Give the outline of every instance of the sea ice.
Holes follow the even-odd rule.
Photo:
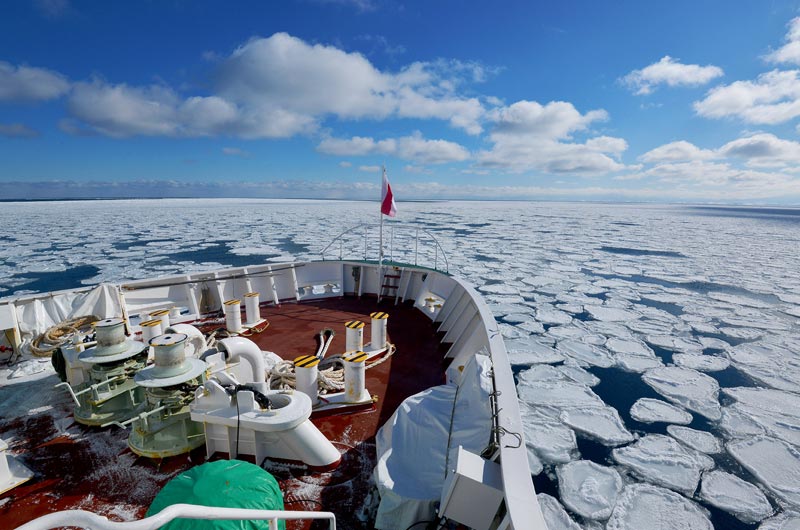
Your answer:
[[[691,369],[703,372],[711,372],[722,371],[729,367],[730,363],[726,358],[713,355],[678,354],[673,354],[673,361],[677,366]]]
[[[649,370],[663,366],[663,364],[658,357],[647,357],[638,355],[626,354],[619,354],[615,356],[615,361],[620,368],[626,371],[636,373],[643,373]]]
[[[796,448],[779,439],[766,436],[757,437],[728,443],[727,450],[738,462],[755,476],[757,480],[778,497],[798,509],[800,505],[800,487],[798,487],[798,477],[800,477],[800,454]]]
[[[711,433],[677,425],[669,425],[665,428],[669,434],[685,445],[695,450],[708,454],[716,454],[723,451],[723,447],[720,441]]]
[[[536,320],[543,324],[559,325],[568,324],[572,321],[571,315],[563,311],[550,307],[539,307],[536,312]]]
[[[571,511],[587,519],[604,520],[610,517],[618,496],[622,489],[622,480],[619,474],[615,469],[599,465],[593,462],[585,460],[581,460],[568,463],[557,467],[557,473],[560,499]]]
[[[558,500],[551,496],[540,492],[537,496],[538,502],[543,514],[546,525],[548,530],[581,530],[581,527],[572,519]]]
[[[685,425],[691,423],[693,419],[691,414],[680,408],[660,400],[649,398],[641,398],[633,404],[630,410],[631,417],[637,421],[645,423],[651,423],[660,422]]]
[[[700,498],[712,505],[734,515],[743,522],[750,523],[759,522],[773,513],[773,509],[766,497],[758,487],[732,474],[717,470],[712,470],[703,474],[700,492]]]
[[[565,357],[555,351],[555,349],[534,339],[529,337],[515,340],[509,340],[505,342],[508,356],[511,364],[518,365],[525,365],[545,363],[556,363],[563,362]]]
[[[770,387],[791,392],[800,392],[800,360],[795,353],[783,345],[775,345],[764,342],[756,344],[748,343],[739,344],[726,352],[735,367],[754,379]]]
[[[646,342],[653,345],[676,352],[687,353],[693,353],[698,354],[702,352],[703,348],[700,343],[684,337],[674,337],[670,335],[658,335],[655,334],[646,336]]]
[[[713,526],[708,516],[708,512],[693,502],[678,494],[659,487],[647,484],[631,484],[624,489],[618,501],[606,526],[606,530],[713,530]]]
[[[595,366],[606,368],[613,366],[614,362],[605,351],[595,346],[574,340],[563,340],[558,342],[556,347],[557,351],[574,359],[580,363],[584,363]]]
[[[800,530],[800,513],[784,512],[765,520],[760,524],[757,530]]]
[[[607,406],[605,407],[591,407],[563,410],[560,415],[560,420],[577,432],[597,441],[606,446],[616,446],[625,444],[633,441],[634,437],[626,428],[617,411],[613,407]]]
[[[652,349],[647,346],[644,342],[637,340],[615,338],[611,337],[605,344],[606,347],[613,352],[619,354],[628,354],[649,357],[654,357],[654,353]]]
[[[543,421],[532,421],[523,417],[523,426],[526,443],[528,447],[533,449],[542,462],[548,464],[559,464],[569,462],[578,454],[575,433],[568,427],[560,423]]]
[[[722,416],[719,424],[719,428],[727,438],[741,438],[765,434],[765,429],[749,415],[730,406],[722,408]]]
[[[670,488],[688,495],[692,495],[696,489],[702,471],[712,469],[715,462],[707,456],[685,447],[669,436],[652,434],[641,438],[632,445],[612,450],[612,455],[615,461],[627,467],[647,481]]]
[[[622,309],[597,305],[588,305],[584,307],[586,311],[593,319],[608,322],[618,322],[634,320],[640,317],[636,313]]]
[[[800,445],[800,418],[797,411],[800,411],[800,395],[778,390],[761,388],[737,387],[724,389],[724,394],[732,398],[736,401],[730,408],[745,415],[765,429],[767,433],[795,445]]]
[[[719,385],[716,380],[698,371],[686,368],[676,367],[663,367],[644,372],[642,380],[667,399],[712,420],[719,420],[721,416],[721,409],[718,401]]]

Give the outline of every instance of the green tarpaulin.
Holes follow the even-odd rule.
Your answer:
[[[147,516],[156,514],[168,506],[181,503],[217,507],[275,510],[282,510],[284,507],[282,494],[275,478],[269,473],[258,466],[238,460],[222,460],[197,466],[179,475],[166,484],[156,497],[147,512]],[[161,528],[167,530],[268,530],[268,521],[205,520],[177,519]],[[285,530],[284,522],[280,522],[279,529]]]

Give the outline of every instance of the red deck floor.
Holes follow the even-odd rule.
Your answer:
[[[389,313],[388,339],[398,347],[393,358],[367,371],[366,388],[379,399],[373,407],[355,412],[325,415],[311,419],[343,454],[341,465],[331,472],[322,473],[270,463],[264,465],[279,480],[288,510],[326,510],[336,513],[338,528],[371,528],[364,509],[372,493],[371,474],[376,459],[374,438],[378,429],[406,397],[444,381],[443,352],[433,326],[425,315],[408,305],[377,304],[375,298],[346,298],[262,307],[262,316],[269,320],[270,326],[264,333],[251,337],[262,349],[272,351],[287,359],[317,352],[317,332],[328,326],[337,332],[327,354],[343,353],[345,344],[344,322],[355,319],[366,321],[364,343],[370,340],[369,313],[378,309]],[[65,392],[50,390],[58,380],[52,376],[42,380],[0,387],[0,403],[19,401],[21,393],[40,397],[41,404],[25,417],[0,417],[0,437],[10,440],[11,450],[37,474],[32,480],[0,496],[0,529],[11,528],[52,511],[78,508],[102,513],[114,521],[142,517],[155,495],[166,482],[180,472],[202,462],[206,456],[204,446],[190,454],[157,462],[138,457],[126,448],[127,431],[114,428],[99,430],[71,422],[72,404]],[[308,524],[288,523],[288,529],[310,528]]]

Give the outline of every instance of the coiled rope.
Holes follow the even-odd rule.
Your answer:
[[[34,338],[30,344],[30,350],[32,354],[37,357],[50,357],[55,350],[61,346],[67,343],[84,328],[101,319],[94,315],[88,315],[65,320],[49,328],[44,332]]]
[[[335,355],[326,358],[320,363],[318,373],[318,387],[321,395],[344,391],[344,374],[343,355]],[[284,390],[295,389],[296,384],[295,367],[294,362],[285,360],[277,363],[268,373],[269,387],[274,390]],[[396,352],[396,345],[389,343],[386,354],[380,359],[365,366],[366,371],[387,361]]]

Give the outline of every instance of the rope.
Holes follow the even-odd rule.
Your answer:
[[[84,316],[65,320],[47,329],[46,331],[34,338],[30,344],[30,350],[33,355],[37,357],[50,357],[53,352],[61,346],[67,343],[76,335],[80,333],[80,329],[99,320],[99,318],[93,315]]]
[[[325,358],[320,365],[318,372],[318,387],[321,395],[344,391],[344,371],[342,355],[336,355]],[[268,373],[269,388],[276,390],[286,390],[295,389],[296,385],[295,369],[294,362],[285,360],[277,363]],[[365,365],[366,371],[385,362],[396,352],[395,344],[389,344],[386,354],[378,361]]]

